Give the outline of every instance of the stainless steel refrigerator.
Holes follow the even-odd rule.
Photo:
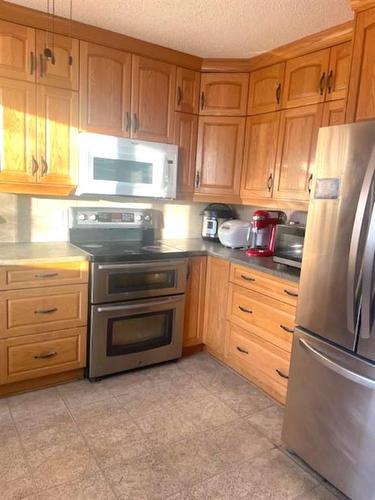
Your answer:
[[[353,500],[375,500],[375,121],[321,128],[319,132],[313,186],[308,214],[296,320],[297,324],[293,345],[283,437],[287,447]]]

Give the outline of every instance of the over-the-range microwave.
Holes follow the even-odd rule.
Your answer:
[[[91,133],[81,132],[79,136],[79,177],[76,195],[89,194],[131,196],[161,198],[176,198],[178,147],[175,145],[149,142]]]

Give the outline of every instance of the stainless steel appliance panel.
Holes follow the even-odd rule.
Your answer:
[[[283,431],[283,438],[288,448],[299,455],[313,468],[353,500],[375,500],[375,366],[297,329],[294,339],[288,389],[287,403]]]
[[[273,260],[275,262],[288,265],[297,268],[301,268],[304,244],[305,231],[305,227],[297,224],[280,224],[276,226],[275,245]]]
[[[171,260],[164,260],[137,262],[91,263],[91,275],[92,279],[91,294],[91,302],[96,304],[101,303],[150,297],[164,296],[177,294],[185,292],[187,271],[187,259],[179,259]]]
[[[364,122],[349,125],[320,128],[316,159],[315,178],[308,213],[296,322],[305,329],[351,350],[355,350],[356,340],[356,330],[361,292],[361,269],[368,223],[366,206],[370,203],[370,193],[363,182],[371,169],[370,158],[375,139],[375,122]]]

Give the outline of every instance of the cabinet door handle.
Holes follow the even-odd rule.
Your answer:
[[[73,56],[70,54],[68,57],[68,65],[71,66],[73,65]]]
[[[311,173],[308,179],[308,191],[310,195],[312,187],[313,174]]]
[[[290,333],[294,333],[294,329],[288,327],[282,324],[280,324],[280,328],[281,328],[287,332]]]
[[[43,56],[41,53],[39,56],[40,69],[39,67],[40,75],[40,77],[43,77],[44,75],[44,61]]]
[[[31,51],[30,54],[30,74],[33,75],[35,70],[35,56],[33,51]]]
[[[289,291],[290,290],[284,289],[284,293],[285,293],[290,296],[294,297],[298,297],[298,293]]]
[[[32,174],[33,176],[36,175],[37,172],[39,168],[39,165],[37,161],[33,155],[32,158]]]
[[[34,359],[48,359],[53,357],[57,355],[58,353],[55,351],[52,351],[48,352],[37,355],[34,356]]]
[[[238,346],[236,347],[238,351],[245,354],[249,354],[250,353],[246,350]]]
[[[196,189],[198,189],[200,185],[200,172],[198,171],[196,172],[195,185]]]
[[[239,305],[238,308],[243,312],[248,314],[252,314],[253,312],[253,311],[249,309]]]
[[[58,276],[58,273],[56,272],[52,272],[54,273],[44,273],[36,274],[35,273],[34,278],[49,278],[53,277]]]
[[[241,278],[247,281],[249,281],[254,282],[255,280],[255,278],[247,276],[243,274],[239,275],[241,276]]]
[[[205,95],[203,91],[201,94],[200,105],[201,103],[201,110],[203,110],[205,106]]]
[[[320,95],[323,95],[324,90],[325,86],[326,73],[324,71],[320,78],[319,85]]]
[[[180,105],[182,100],[182,90],[180,86],[178,86],[177,89],[177,104]]]
[[[271,173],[268,178],[267,181],[267,188],[269,192],[271,192],[273,184],[273,174]]]
[[[139,121],[137,114],[138,113],[134,113],[133,116],[134,120],[133,129],[134,132],[137,132],[139,129],[140,124]]]
[[[277,104],[280,104],[281,92],[281,83],[279,83],[276,89],[276,98]]]
[[[331,70],[328,75],[327,82],[327,87],[328,93],[331,93],[332,91],[333,85],[333,70]]]
[[[129,131],[131,128],[131,116],[130,112],[126,112],[126,131]]]
[[[48,171],[48,164],[44,157],[42,155],[41,159],[42,167],[41,175],[43,176],[47,175]]]
[[[49,309],[38,309],[34,311],[34,314],[50,314],[55,312],[58,311],[58,308],[53,308]]]
[[[275,369],[275,370],[280,377],[285,379],[289,379],[289,376],[284,373],[280,370],[279,369]]]

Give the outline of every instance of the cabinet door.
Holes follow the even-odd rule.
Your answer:
[[[172,143],[174,131],[173,127],[176,71],[176,67],[172,65],[159,61],[138,56],[133,55],[132,82],[132,137],[140,139],[162,142]]]
[[[201,77],[200,115],[242,116],[246,115],[249,77],[248,73],[203,73]]]
[[[282,86],[284,81],[285,63],[280,63],[252,72],[250,76],[248,108],[248,113],[250,115],[275,111],[281,108],[281,104]]]
[[[332,47],[330,53],[330,62],[327,80],[327,85],[326,100],[328,101],[346,98],[349,81],[351,56],[351,50],[352,42],[347,42],[342,44]]]
[[[208,257],[207,263],[206,286],[204,324],[204,332],[203,339],[208,348],[218,355],[223,357],[225,353],[225,349],[226,321],[230,262],[218,258]]]
[[[178,192],[183,193],[191,193],[194,191],[195,167],[197,141],[198,123],[198,116],[194,115],[175,112],[175,133],[174,142],[179,146],[178,157],[178,173],[177,184]]]
[[[352,60],[349,92],[347,108],[347,122],[357,121],[375,118],[375,76],[374,72],[375,64],[375,7],[357,14],[355,30],[355,35]]]
[[[206,270],[207,259],[204,255],[203,257],[193,257],[189,258],[188,267],[188,275],[186,292],[185,305],[184,336],[184,346],[187,346],[201,344],[203,340],[203,325],[205,300]]]
[[[187,113],[193,113],[198,114],[199,106],[200,73],[188,69],[177,67],[176,76],[176,97],[175,110]]]
[[[36,88],[35,84],[4,78],[0,78],[0,170],[0,182],[36,183],[37,158],[36,143]]]
[[[78,91],[79,57],[79,41],[66,36],[55,34],[53,38],[53,47],[54,59],[53,63],[45,58],[43,54],[44,48],[50,44],[48,34],[46,31],[37,30],[36,35],[36,42],[37,64],[38,69],[37,74],[37,82],[46,85]]]
[[[328,102],[324,104],[323,113],[323,117],[322,126],[340,125],[345,123],[345,99],[340,100]]]
[[[35,30],[31,28],[0,20],[0,77],[8,77],[31,82],[35,82],[36,67],[35,62]]]
[[[90,132],[96,132],[110,135],[130,137],[130,100],[131,78],[131,54],[106,47],[80,41],[80,128]]]
[[[283,108],[287,108],[323,102],[325,97],[326,82],[328,73],[330,49],[326,49],[295,58],[286,62],[285,80],[282,104]]]
[[[272,195],[272,189],[276,157],[278,135],[280,119],[280,112],[265,114],[247,118],[244,157],[242,171],[241,198],[270,198]]]
[[[75,185],[77,181],[78,151],[77,145],[78,137],[78,92],[39,85],[37,89],[38,124],[38,141],[39,163],[38,182],[46,184],[61,185]]]
[[[314,161],[318,130],[321,125],[322,119],[323,105],[320,104],[282,111],[281,116],[275,177],[275,182],[273,192],[273,197],[279,199],[301,201],[307,201],[309,197],[310,186],[312,178],[312,167]]]
[[[228,195],[239,195],[240,182],[245,126],[245,118],[229,117],[200,117],[199,121],[197,153],[196,172],[196,192],[205,194]]]

